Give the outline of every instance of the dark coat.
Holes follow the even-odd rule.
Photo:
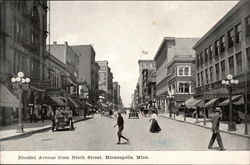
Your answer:
[[[220,131],[219,130],[220,120],[220,118],[218,114],[217,114],[213,116],[211,120],[212,124],[211,131],[216,132]]]
[[[161,129],[159,125],[158,124],[157,120],[153,119],[151,119],[152,121],[150,129],[150,132],[155,133],[159,133],[157,132],[161,131]]]

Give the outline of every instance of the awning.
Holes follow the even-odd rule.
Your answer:
[[[79,106],[71,97],[67,97],[68,101],[68,106],[70,107],[79,108]]]
[[[214,104],[219,98],[216,98],[212,99],[206,103],[205,102],[205,107],[212,107]]]
[[[72,97],[72,99],[73,99],[75,103],[77,103],[79,107],[84,107],[84,103],[83,102],[78,99],[80,98]]]
[[[86,101],[87,102],[85,102],[87,106],[92,108],[93,107],[90,103]]]
[[[19,101],[5,86],[1,84],[0,87],[0,106],[3,107],[13,107],[18,108],[19,106]]]
[[[225,100],[218,105],[219,106],[225,106],[229,104],[229,98]],[[232,102],[236,99],[242,96],[243,95],[236,95],[232,96]]]
[[[65,97],[57,96],[45,96],[43,103],[46,104],[54,106],[66,106],[65,102],[66,100],[66,98]]]
[[[238,101],[234,101],[233,104],[236,105],[240,105],[244,104],[244,97],[242,95],[241,97]]]
[[[193,98],[192,96],[191,98],[190,98],[187,100],[185,102],[186,107],[191,108],[196,108],[196,105],[200,103],[202,100]]]

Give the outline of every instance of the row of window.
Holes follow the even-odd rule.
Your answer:
[[[210,67],[205,69],[205,73],[204,71],[202,71],[199,73],[197,73],[197,85],[200,86],[211,83],[215,81],[218,81],[226,78],[226,61],[224,60],[222,60],[222,61],[215,64],[215,78],[214,75],[214,71],[213,66]],[[233,75],[242,73],[242,55],[240,51],[239,53],[234,56],[230,56],[227,61],[228,62],[228,73],[232,74]],[[235,69],[235,65],[234,61],[236,61],[236,67]]]
[[[218,39],[214,42],[214,53],[213,51],[213,46],[212,44],[207,47],[204,51],[197,55],[196,59],[196,63],[197,67],[201,67],[209,61],[211,62],[213,57],[213,52],[214,54],[214,57],[217,61],[219,58],[219,54],[223,53],[226,49],[226,47],[229,49],[233,47],[235,45],[241,42],[242,38],[242,27],[241,23],[239,23],[228,31],[227,33],[223,35]],[[246,37],[249,36],[250,36],[250,16],[249,16],[245,18],[246,26]]]
[[[177,89],[175,88],[175,84],[171,84],[170,83],[169,88],[168,92],[169,91],[180,94],[189,94],[193,91],[191,91],[191,86],[190,82],[184,81],[177,81]]]

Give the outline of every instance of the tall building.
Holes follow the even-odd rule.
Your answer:
[[[96,63],[95,58],[96,54],[94,48],[91,46],[93,45],[71,45],[72,49],[79,55],[79,82],[81,83],[86,82],[88,86],[89,90],[88,99],[93,103],[97,102],[99,98],[98,90],[99,74],[99,65]]]
[[[110,67],[108,65],[108,61],[97,61],[98,65],[100,66],[99,75],[99,95],[105,99],[106,101],[111,102],[113,101],[113,73],[111,71]]]
[[[1,84],[8,88],[12,93],[17,94],[18,92],[12,88],[12,85],[10,81],[11,77],[16,76],[18,72],[22,71],[24,73],[25,77],[29,77],[31,79],[30,83],[31,87],[30,90],[24,90],[23,95],[25,95],[23,102],[24,103],[23,110],[23,114],[25,118],[27,113],[26,110],[27,106],[30,101],[30,97],[32,93],[37,91],[34,86],[39,82],[44,80],[44,74],[43,70],[44,66],[44,60],[43,60],[46,55],[46,40],[48,32],[47,31],[47,1],[45,0],[37,1],[39,0],[30,1],[26,0],[18,1],[14,1],[2,0],[0,3],[0,19],[1,23],[0,34],[0,39],[1,43],[0,50],[0,80]],[[10,120],[9,121],[11,111],[6,107],[5,108],[1,107],[1,113],[5,113],[1,115],[5,120],[0,121],[3,124],[9,124]]]
[[[138,61],[139,67],[139,85],[138,83],[139,87],[139,103],[144,103],[148,102],[152,99],[151,96],[152,98],[151,92],[152,94],[154,93],[153,89],[154,91],[155,73],[156,69],[154,60],[140,60]]]
[[[184,61],[189,58],[192,60],[195,56],[195,52],[192,48],[195,43],[200,39],[196,38],[181,38],[169,37],[165,37],[157,51],[157,52],[154,58],[156,65],[156,95],[158,99],[157,101],[159,106],[164,108],[165,111],[167,111],[168,107],[167,103],[170,102],[167,97],[168,96],[177,94],[179,90],[180,89],[176,90],[178,84],[179,84],[178,88],[183,85],[183,82],[181,86],[176,79],[178,77],[185,76],[185,75],[177,75],[179,74],[179,70],[178,69],[182,68],[185,72],[185,68],[188,68],[189,74],[191,70],[189,64],[190,66],[190,62]],[[171,81],[171,76],[175,77],[174,78],[174,82]],[[180,61],[184,62],[184,66],[183,64],[176,64],[180,62]],[[177,106],[176,101],[174,104],[174,108]],[[176,60],[180,58],[182,60]],[[185,65],[185,62],[187,62],[187,65]],[[189,85],[190,83],[190,79],[188,83]],[[172,69],[171,65],[173,65]],[[187,75],[186,76],[190,76],[191,75]],[[167,70],[170,69],[171,71]],[[172,59],[175,58],[174,60]],[[181,66],[176,66],[179,65]],[[174,74],[172,73],[175,72]]]
[[[221,82],[226,79],[228,74],[232,75],[234,79],[239,81],[239,84],[233,86],[232,92],[233,96],[232,101],[234,110],[243,111],[248,109],[248,115],[250,112],[249,106],[250,80],[249,73],[250,69],[250,1],[242,0],[235,6],[220,20],[193,46],[196,56],[196,68],[197,72],[196,79],[196,97],[201,98],[207,102],[208,100],[210,105],[204,105],[208,108],[213,108],[216,106],[220,106],[224,109],[223,113],[225,113],[224,117],[227,119],[228,115],[227,115],[229,107],[229,92]],[[246,99],[249,102],[246,104]]]

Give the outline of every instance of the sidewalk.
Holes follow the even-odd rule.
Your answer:
[[[17,125],[17,124],[6,126],[1,126],[0,129],[0,142],[5,140],[9,140],[10,139],[27,135],[39,132],[50,129],[51,127],[51,121],[49,120],[45,120],[43,124],[41,120],[40,120],[36,123],[32,122],[32,123],[27,122],[23,123],[24,125],[24,133],[16,133]],[[89,119],[92,117],[88,117],[84,118],[83,116],[74,116],[73,119],[74,123],[85,120]]]
[[[211,129],[212,125],[211,121],[210,119],[206,119],[206,125],[204,125],[204,118],[200,118],[199,117],[198,122],[196,122],[196,118],[186,117],[186,121],[184,121],[184,117],[183,114],[181,114],[177,116],[175,114],[175,120],[173,115],[172,116],[170,119],[169,114],[159,114],[159,116],[180,122],[184,122],[188,124],[193,124],[191,125],[199,126],[204,128]],[[238,124],[236,126],[237,131],[227,131],[228,126],[227,123],[221,122],[220,123],[220,128],[221,132],[227,133],[230,134],[236,135],[248,138],[250,138],[250,125],[248,122],[248,135],[245,135],[244,132],[245,128],[245,124],[244,123]]]

